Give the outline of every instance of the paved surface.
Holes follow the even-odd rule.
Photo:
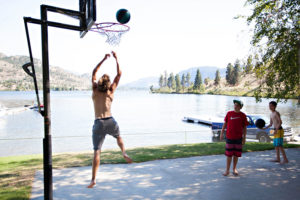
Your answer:
[[[285,199],[294,200],[299,199],[300,193],[300,149],[288,149],[286,151],[291,163],[283,165],[267,161],[274,157],[274,151],[269,151],[248,153],[244,153],[238,164],[240,176],[236,177],[232,175],[228,177],[221,176],[225,166],[225,156],[223,155],[196,157],[176,159],[152,161],[143,163],[129,164],[102,165],[98,174],[97,181],[97,185],[92,189],[86,188],[90,180],[91,172],[91,167],[87,167],[71,168],[59,170],[54,170],[54,199],[67,200],[87,200],[100,199],[107,200],[114,199],[118,200],[123,199],[170,199],[174,200],[179,199],[197,199],[248,200],[270,199],[274,200]],[[38,171],[33,186],[32,199],[43,199],[43,182],[42,171]]]

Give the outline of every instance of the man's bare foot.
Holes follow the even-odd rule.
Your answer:
[[[290,161],[287,160],[284,160],[284,161],[279,164],[286,164]]]
[[[124,155],[123,153],[123,156],[127,163],[132,163],[133,162],[131,158],[125,153]]]
[[[96,182],[95,181],[91,181],[91,183],[86,187],[89,188],[93,188],[96,184]]]
[[[233,170],[233,174],[234,176],[238,176],[239,174],[237,170]]]
[[[280,160],[276,159],[272,160],[269,161],[271,162],[280,162]]]
[[[229,171],[227,171],[223,173],[223,176],[228,176],[229,175]]]

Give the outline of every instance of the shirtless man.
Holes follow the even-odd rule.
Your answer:
[[[112,51],[112,54],[116,61],[117,69],[117,74],[112,84],[111,84],[109,75],[105,74],[96,82],[96,74],[103,62],[110,57],[110,54],[106,54],[103,60],[97,65],[93,71],[92,78],[92,84],[93,92],[92,97],[94,105],[95,117],[93,128],[93,136],[94,156],[92,166],[92,178],[90,184],[86,187],[92,188],[96,185],[96,174],[99,168],[100,160],[101,147],[104,141],[106,134],[108,134],[116,138],[119,146],[122,152],[124,158],[128,163],[132,163],[132,161],[128,155],[126,154],[123,141],[120,135],[119,127],[116,121],[112,116],[111,111],[111,105],[114,97],[114,93],[117,87],[122,74],[119,65],[116,53]]]
[[[270,124],[262,129],[267,129],[273,126],[274,128],[274,136],[273,143],[275,147],[276,151],[276,159],[271,161],[274,162],[280,162],[280,150],[281,152],[284,160],[281,164],[288,163],[288,159],[287,159],[285,151],[283,147],[283,143],[284,131],[282,127],[282,123],[281,119],[280,114],[277,110],[276,112],[277,103],[273,101],[272,100],[269,104],[269,108],[271,111],[270,120]]]

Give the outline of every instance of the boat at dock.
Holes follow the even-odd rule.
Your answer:
[[[274,133],[274,129],[270,128],[264,130],[257,127],[256,127],[255,123],[257,119],[262,119],[262,117],[261,116],[253,115],[247,115],[248,126],[247,127],[247,138],[250,139],[257,139],[261,142],[269,142],[273,140]],[[206,125],[210,127],[211,127],[213,135],[218,138],[220,134],[224,123],[224,118],[220,117],[215,117],[204,115],[200,115],[202,116],[191,116],[185,117],[184,116],[183,121],[190,123],[194,123]],[[285,134],[284,135],[284,140],[287,141],[294,141],[294,136],[293,129],[290,127],[285,127],[284,130]],[[225,132],[226,134],[226,130],[225,128]]]

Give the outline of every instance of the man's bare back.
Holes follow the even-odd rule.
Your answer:
[[[110,117],[112,116],[111,111],[111,107],[114,96],[113,92],[109,91],[105,92],[107,93],[96,91],[98,90],[93,90],[92,99],[93,99],[95,115],[95,119],[98,119]]]
[[[92,78],[93,92],[92,97],[94,105],[95,119],[107,118],[112,116],[111,109],[112,102],[114,97],[114,92],[116,89],[118,85],[119,81],[121,77],[121,71],[119,67],[119,64],[117,60],[116,54],[113,52],[112,53],[116,60],[117,68],[117,75],[114,79],[113,83],[110,85],[109,83],[104,91],[98,88],[100,86],[99,85],[96,81],[96,74],[101,65],[110,55],[106,54],[104,58],[97,66],[94,70],[93,73]],[[105,74],[101,77],[108,79],[107,81],[110,83],[109,76]]]

